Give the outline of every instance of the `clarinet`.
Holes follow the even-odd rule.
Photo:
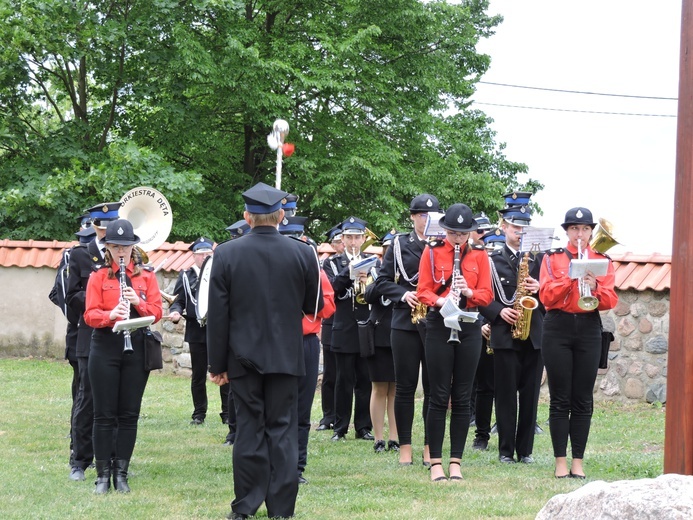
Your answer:
[[[457,308],[459,306],[460,296],[460,292],[456,287],[456,283],[459,278],[461,273],[460,268],[460,245],[455,243],[454,250],[453,268],[450,295]],[[451,329],[450,338],[446,341],[449,343],[460,343],[458,330],[454,329]]]
[[[125,299],[124,293],[127,287],[126,272],[125,262],[123,257],[120,257],[120,263],[119,261],[120,271],[120,301],[123,302],[124,301],[128,303],[128,315],[127,319],[129,319],[129,310],[130,306],[129,302]],[[133,353],[133,347],[132,347],[130,330],[128,329],[123,330],[124,343],[123,354],[129,354]]]

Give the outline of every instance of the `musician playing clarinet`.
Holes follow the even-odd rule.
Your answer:
[[[129,465],[136,441],[138,419],[143,395],[149,376],[144,364],[144,329],[130,330],[132,352],[125,352],[124,334],[114,333],[112,329],[116,322],[130,318],[152,316],[157,322],[162,317],[162,300],[155,274],[143,267],[140,253],[133,247],[141,240],[134,233],[132,224],[128,220],[120,219],[108,223],[105,236],[106,251],[103,266],[89,278],[86,293],[85,323],[95,329],[92,335],[88,371],[92,388],[94,413],[93,442],[97,478],[95,492],[100,495],[109,491],[111,474],[115,491],[129,492],[128,477]],[[121,282],[120,259],[125,264],[125,275]],[[116,456],[111,460],[113,450]]]
[[[469,232],[476,230],[478,226],[469,207],[458,202],[448,209],[438,223],[446,232],[445,238],[427,245],[421,257],[417,298],[429,307],[426,319],[426,333],[425,348],[430,387],[430,399],[427,420],[431,460],[430,477],[432,482],[446,481],[447,477],[442,465],[442,448],[445,431],[448,403],[451,402],[450,447],[449,475],[452,481],[462,481],[460,464],[464,449],[470,421],[470,400],[474,377],[480,353],[478,346],[481,342],[481,321],[460,321],[458,330],[446,327],[440,310],[449,298],[463,311],[476,312],[479,305],[488,305],[493,298],[488,257],[482,246],[468,246]]]

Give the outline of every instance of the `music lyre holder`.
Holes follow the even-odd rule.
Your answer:
[[[133,330],[151,325],[155,320],[155,316],[147,316],[143,317],[135,318],[119,321],[113,326],[113,332],[121,332],[127,330]]]

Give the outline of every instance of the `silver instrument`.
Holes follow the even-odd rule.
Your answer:
[[[129,301],[125,298],[124,293],[127,286],[126,271],[124,258],[120,257],[119,265],[120,267],[120,302],[126,302],[128,306],[128,315],[127,319],[129,319],[129,311],[130,305]],[[121,332],[123,333],[124,343],[123,354],[133,354],[133,349],[131,341],[131,334],[129,329],[125,329]]]
[[[450,295],[450,299],[458,312],[462,312],[459,309],[460,293],[456,286],[460,276],[461,276],[460,263],[461,263],[460,256],[461,249],[459,244],[455,244],[454,249],[453,270],[452,275]],[[447,341],[449,343],[460,343],[459,337],[458,328],[451,328],[450,336]],[[459,328],[458,319],[456,319],[457,324]],[[441,312],[442,314],[442,307]]]
[[[591,294],[591,290],[588,284],[585,282],[584,277],[578,278],[578,286],[580,297],[578,301],[578,306],[585,311],[591,311],[597,309],[599,303],[598,299]],[[581,244],[582,240],[578,239],[578,260],[586,259],[586,251],[582,249]]]

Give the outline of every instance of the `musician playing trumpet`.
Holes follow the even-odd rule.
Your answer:
[[[531,212],[529,206],[531,192],[512,192],[504,195],[507,207],[499,211],[502,218],[501,229],[506,238],[504,246],[489,253],[495,301],[479,310],[490,324],[490,346],[493,350],[495,390],[496,421],[498,433],[498,456],[501,463],[533,463],[533,449],[540,383],[543,369],[541,358],[543,308],[538,301],[539,277],[542,255],[520,252],[526,227],[531,223]],[[530,302],[535,308],[530,311],[526,310],[523,302]]]
[[[458,203],[451,206],[440,220],[439,225],[446,230],[446,238],[427,245],[421,257],[417,298],[427,305],[425,350],[431,393],[427,419],[431,461],[430,478],[433,483],[448,480],[442,465],[442,449],[446,423],[446,417],[449,401],[451,405],[449,476],[451,480],[462,481],[460,462],[463,454],[470,421],[470,400],[475,373],[480,353],[478,346],[481,342],[481,322],[461,322],[457,335],[458,343],[449,343],[452,332],[445,324],[440,310],[449,298],[455,298],[459,309],[475,312],[478,305],[488,305],[493,299],[488,258],[483,246],[468,246],[469,233],[479,227],[468,206]],[[459,255],[456,260],[456,249]]]
[[[563,227],[569,239],[566,248],[552,250],[545,256],[541,269],[541,279],[540,296],[548,311],[543,322],[543,339],[542,354],[546,366],[550,396],[549,416],[551,436],[555,460],[555,478],[570,477],[584,479],[583,459],[590,428],[593,405],[593,389],[599,365],[602,341],[600,311],[611,309],[619,302],[614,289],[615,276],[612,262],[604,254],[593,250],[588,246],[595,226],[591,212],[582,206],[567,210]],[[570,261],[577,258],[586,259],[608,259],[606,275],[597,277],[590,271],[581,279],[570,277]],[[596,305],[586,308],[581,303],[584,287],[589,287],[590,297],[596,298]],[[567,460],[567,446],[569,437],[572,450],[572,463],[569,469]]]
[[[100,494],[108,492],[112,474],[114,489],[121,492],[129,492],[128,477],[129,462],[136,442],[137,426],[143,394],[150,374],[144,366],[144,335],[142,329],[131,330],[132,353],[124,354],[124,335],[112,332],[114,324],[118,321],[136,317],[153,316],[157,322],[162,316],[162,300],[156,276],[152,271],[143,268],[140,255],[133,247],[141,240],[134,233],[132,224],[128,220],[120,219],[108,223],[104,240],[107,249],[102,268],[92,274],[87,285],[84,319],[87,325],[94,328],[88,365],[89,377],[92,385],[94,418],[93,435],[94,455],[97,474],[95,493]],[[126,286],[122,289],[118,274],[120,258],[124,258]],[[113,450],[116,456],[111,462]]]

